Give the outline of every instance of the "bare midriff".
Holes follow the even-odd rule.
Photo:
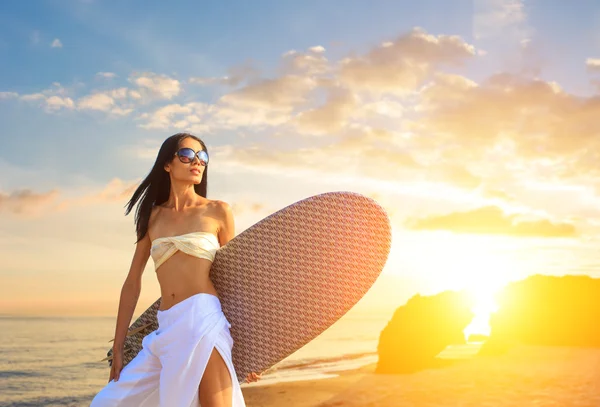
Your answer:
[[[209,274],[212,262],[209,260],[192,256],[180,251],[178,251],[159,267],[156,271],[157,277],[161,290],[161,299],[160,310],[165,310],[182,301],[196,294],[205,293],[213,295],[218,297],[218,293],[209,277]]]

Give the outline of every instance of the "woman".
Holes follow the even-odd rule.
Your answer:
[[[219,297],[208,275],[216,250],[234,237],[234,222],[231,207],[223,201],[207,199],[208,154],[205,144],[198,138],[188,133],[179,133],[170,137],[162,144],[156,161],[150,173],[134,193],[127,205],[126,215],[141,197],[135,216],[137,236],[136,248],[128,275],[122,287],[116,326],[112,365],[108,384],[93,399],[90,407],[117,406],[134,406],[187,407],[191,406],[214,407],[244,407],[245,403],[232,363],[231,353],[233,342],[229,330],[231,326],[222,311]],[[158,329],[144,337],[139,354],[123,369],[123,345],[141,289],[141,277],[149,256],[153,257],[155,268],[161,291],[161,303],[157,313]],[[251,372],[246,379],[247,382],[258,380],[261,376]]]

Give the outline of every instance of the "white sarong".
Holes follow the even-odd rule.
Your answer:
[[[231,353],[233,342],[229,329],[231,325],[222,311],[219,297],[206,293],[199,293],[188,298],[163,311],[157,311],[158,329],[144,337],[141,350],[135,358],[122,369],[118,382],[111,380],[94,398],[90,407],[199,407],[199,385],[210,356],[214,348],[218,350],[229,370],[233,387],[232,392],[232,407],[245,407],[245,403],[233,364]]]

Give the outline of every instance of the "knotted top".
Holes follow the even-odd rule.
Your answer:
[[[155,263],[155,270],[179,250],[187,254],[200,258],[204,258],[213,261],[216,253],[220,246],[217,236],[210,232],[193,232],[181,235],[157,238],[152,241],[151,254]]]

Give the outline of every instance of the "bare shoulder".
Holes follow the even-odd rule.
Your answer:
[[[147,233],[145,234],[149,235],[150,231],[153,227],[158,219],[161,208],[160,206],[156,205],[157,206],[153,206],[150,215],[149,219]]]
[[[213,212],[216,218],[222,224],[232,224],[233,215],[232,206],[228,202],[221,200],[212,200],[211,203],[214,212]]]
[[[225,245],[226,243],[234,237],[235,233],[235,228],[232,208],[230,204],[224,201],[220,200],[213,200],[212,203],[215,212],[215,216],[218,220],[218,236],[221,246]]]
[[[225,201],[221,200],[212,200],[211,203],[215,209],[217,211],[221,214],[227,214],[228,212],[232,212],[232,209],[230,204]]]

